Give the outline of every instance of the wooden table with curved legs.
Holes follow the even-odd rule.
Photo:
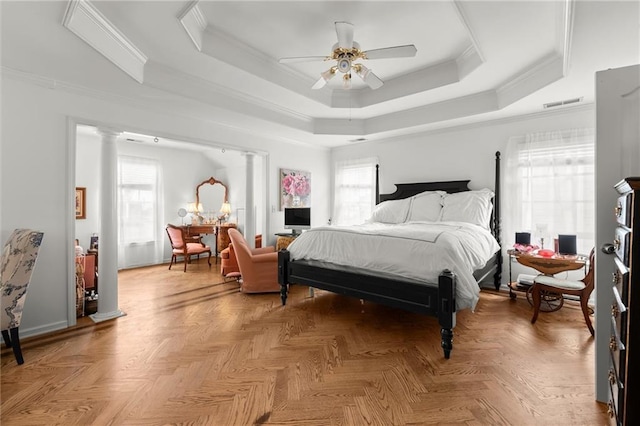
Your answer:
[[[539,255],[534,252],[532,253],[519,252],[514,250],[509,250],[508,254],[516,259],[517,262],[525,266],[533,268],[542,274],[552,276],[559,273],[574,270],[578,270],[584,268],[586,264],[586,257],[579,255],[562,255],[557,253],[549,257]],[[563,295],[558,293],[543,294],[542,301],[541,310],[548,312],[556,311],[562,307],[564,300]],[[533,301],[531,291],[534,286],[529,286],[526,290],[526,298],[533,307]],[[515,298],[515,294],[511,293],[512,300]]]

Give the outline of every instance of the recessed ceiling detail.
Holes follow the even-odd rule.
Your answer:
[[[572,0],[493,2],[466,0],[400,2],[360,1],[318,2],[300,1],[200,1],[162,2],[70,0],[61,26],[60,7],[44,1],[38,11],[24,2],[3,2],[3,10],[22,21],[3,20],[3,32],[25,45],[37,43],[27,51],[46,52],[45,58],[62,57],[53,68],[38,64],[23,53],[28,50],[10,44],[3,51],[3,67],[48,77],[57,89],[78,88],[107,97],[128,98],[134,105],[167,106],[176,114],[200,118],[220,126],[221,136],[239,131],[278,140],[319,146],[339,146],[354,138],[365,137],[368,141],[424,132],[428,130],[545,111],[542,105],[550,100],[582,97],[586,107],[594,100],[593,77],[598,70],[638,63],[638,3],[625,1],[579,2]],[[335,22],[353,23],[355,40],[365,49],[413,45],[418,53],[408,59],[369,59],[365,63],[384,84],[374,90],[354,75],[351,90],[343,90],[338,78],[331,79],[320,91],[311,89],[323,71],[337,65],[336,61],[280,64],[277,59],[302,55],[327,55],[337,37]],[[40,28],[59,31],[45,43]],[[105,66],[104,56],[116,66]],[[88,43],[90,49],[75,43]]]
[[[72,0],[68,4],[63,21],[64,26],[141,84],[144,80],[144,66],[148,58],[132,43],[87,0]]]

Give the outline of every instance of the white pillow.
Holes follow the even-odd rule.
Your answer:
[[[406,221],[411,201],[410,197],[409,199],[393,200],[384,201],[375,207],[369,222],[394,223],[402,223]]]
[[[443,196],[447,193],[443,191],[426,191],[412,197],[412,200],[409,214],[408,221],[438,221],[441,215]]]
[[[475,191],[467,191],[445,195],[443,199],[443,205],[441,221],[457,221],[471,223],[490,229],[490,224],[492,208],[492,199],[494,195],[493,191],[486,189]]]

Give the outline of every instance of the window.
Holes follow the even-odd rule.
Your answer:
[[[158,205],[159,193],[158,188],[159,184],[160,166],[156,161],[142,158],[120,156],[118,162],[118,195],[119,217],[119,241],[121,245],[155,243],[158,239]]]
[[[594,171],[595,159],[594,136],[593,129],[573,129],[571,130],[532,134],[510,138],[507,150],[507,166],[505,184],[505,201],[502,207],[504,214],[506,235],[515,235],[515,232],[528,231],[532,233],[532,244],[539,245],[544,237],[544,247],[554,249],[553,240],[559,234],[577,235],[577,248],[580,253],[588,254],[595,242],[595,178]]]
[[[333,223],[337,225],[343,225],[360,224],[370,217],[375,203],[375,175],[377,158],[365,158],[365,159],[341,161],[336,163],[335,170],[335,189]]]

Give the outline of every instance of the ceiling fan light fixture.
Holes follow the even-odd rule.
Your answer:
[[[362,64],[354,64],[353,67],[357,74],[364,80],[369,73],[370,73],[370,69],[369,69],[365,66]]]
[[[333,78],[336,72],[336,67],[331,67],[331,68],[321,73],[321,77],[327,82],[332,78]]]
[[[337,69],[343,73],[345,73],[345,74],[349,72],[351,68],[351,60],[347,57],[343,57],[339,59],[338,60],[337,65]]]
[[[343,89],[347,89],[345,90],[351,89],[351,74],[349,73],[345,73],[343,77]]]
[[[335,60],[337,64],[329,70],[321,74],[321,78],[313,85],[312,89],[319,89],[325,86],[328,80],[338,71],[344,74],[343,79],[343,89],[350,89],[352,85],[351,78],[351,69],[355,70],[356,74],[372,89],[379,89],[384,83],[375,73],[362,65],[352,63],[359,60],[412,57],[416,55],[418,49],[413,45],[402,45],[370,50],[362,51],[359,44],[353,40],[354,25],[344,21],[335,21],[335,25],[338,42],[333,45],[331,55],[326,57],[319,56],[291,57],[282,58],[278,61],[283,64],[319,60]]]

